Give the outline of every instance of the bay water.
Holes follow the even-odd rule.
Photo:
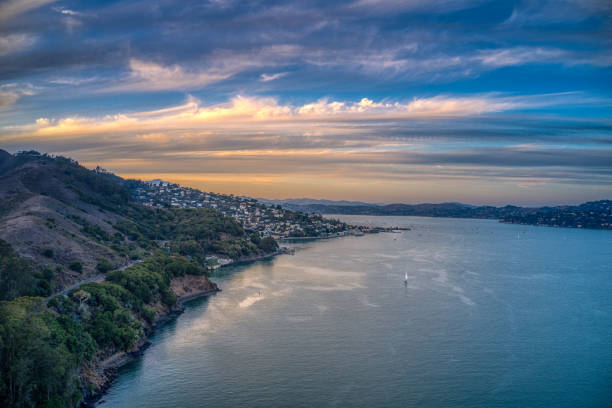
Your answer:
[[[581,230],[504,224],[489,220],[407,217],[337,216],[353,224],[411,227],[410,231],[294,243],[295,255],[282,255],[271,260],[222,269],[211,278],[224,290],[211,297],[190,301],[181,317],[156,331],[144,355],[121,369],[117,379],[98,405],[102,407],[517,407],[612,407],[612,231]]]

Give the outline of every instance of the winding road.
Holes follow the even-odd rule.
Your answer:
[[[86,283],[94,282],[98,282],[103,281],[107,274],[100,274],[95,276],[94,276],[79,282],[73,285],[66,288],[59,292],[57,292],[50,296],[45,299],[45,303],[48,303],[49,300],[56,296],[61,295],[67,295],[68,292]],[[134,260],[123,266],[115,270],[122,271],[134,265],[134,264],[144,262],[141,260]]]

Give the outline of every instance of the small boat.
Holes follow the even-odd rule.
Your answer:
[[[408,281],[408,277],[407,272],[405,272],[404,283],[407,283]]]

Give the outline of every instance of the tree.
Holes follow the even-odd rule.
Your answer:
[[[278,244],[274,238],[270,237],[266,237],[262,239],[261,240],[258,246],[260,249],[268,253],[276,251],[278,248]]]
[[[44,303],[42,299],[25,297],[0,305],[0,377],[0,405],[10,407],[24,407],[41,406],[62,401],[62,406],[66,406],[66,401],[72,398],[76,376],[76,367],[79,361],[72,355],[66,344],[68,336],[53,314],[44,311]]]
[[[101,273],[106,273],[114,269],[114,267],[107,259],[103,259],[98,263],[97,268],[97,270]]]
[[[22,295],[34,294],[36,288],[37,282],[30,264],[16,253],[8,242],[0,240],[0,300],[10,300]]]
[[[70,263],[69,268],[74,271],[80,273],[82,273],[83,267],[81,262],[76,260]]]
[[[79,290],[72,295],[75,299],[79,301],[79,306],[83,304],[83,302],[84,302],[88,301],[91,297],[91,295],[90,293],[83,290]]]

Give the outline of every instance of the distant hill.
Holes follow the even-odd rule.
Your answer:
[[[606,229],[612,229],[612,201],[606,200],[585,203],[577,206],[564,206],[532,208],[507,205],[502,207],[486,206],[476,206],[459,203],[391,204],[381,205],[377,204],[357,203],[347,205],[332,201],[300,199],[302,200],[280,200],[278,205],[297,211],[327,214],[368,215],[385,216],[413,216],[494,219],[509,223],[581,228]]]

